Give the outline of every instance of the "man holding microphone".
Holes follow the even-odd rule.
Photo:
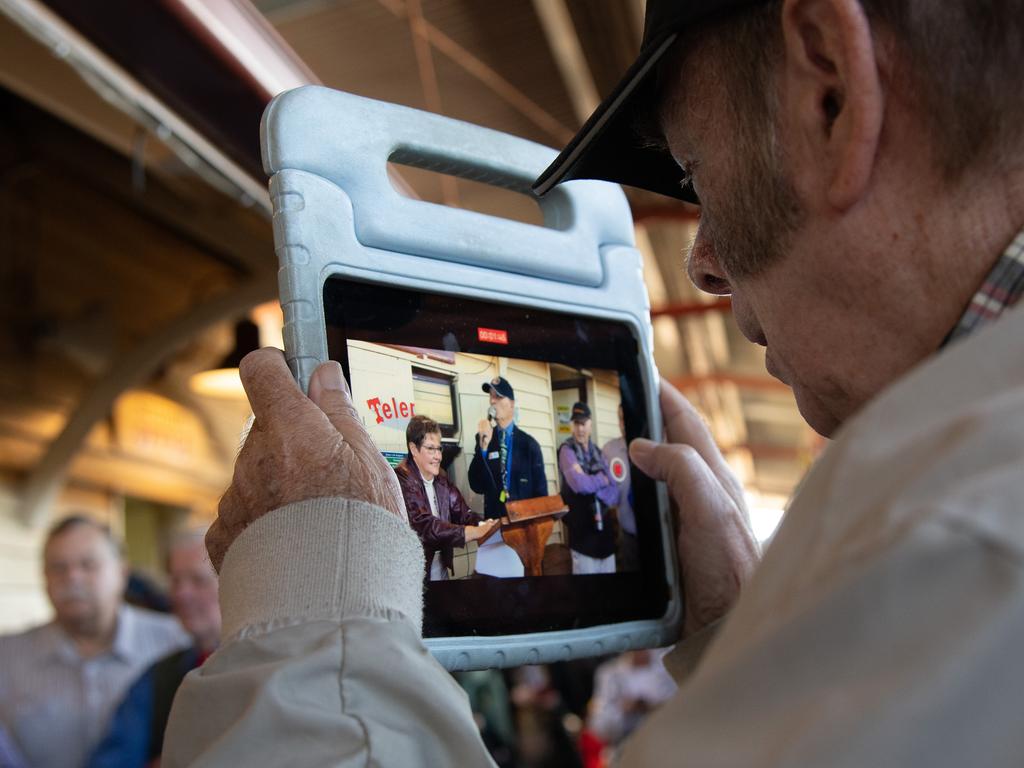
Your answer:
[[[504,377],[496,377],[481,387],[489,394],[490,404],[489,413],[497,424],[495,428],[488,419],[479,421],[476,450],[469,469],[469,483],[473,491],[485,497],[484,517],[488,519],[506,517],[505,501],[548,496],[547,481],[540,447],[537,440],[514,424],[514,389]]]

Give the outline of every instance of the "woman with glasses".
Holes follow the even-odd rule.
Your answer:
[[[497,520],[482,522],[482,518],[470,508],[459,491],[441,472],[442,449],[440,427],[436,422],[425,416],[413,416],[406,429],[408,454],[395,470],[403,493],[409,522],[419,536],[425,551],[425,580],[447,580],[452,571],[454,547],[465,547],[468,542],[481,538],[497,524]]]

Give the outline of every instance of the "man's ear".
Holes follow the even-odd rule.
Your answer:
[[[867,189],[874,166],[882,125],[885,101],[870,24],[858,0],[785,0],[781,18],[784,46],[783,107],[804,146],[793,151],[811,153],[805,166],[825,175],[819,186],[834,209],[844,212],[859,201]]]

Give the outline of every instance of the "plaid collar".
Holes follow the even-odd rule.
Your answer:
[[[995,319],[1004,311],[1014,306],[1024,293],[1024,229],[1022,229],[1005,249],[986,278],[956,325],[943,342],[943,347],[955,340],[966,336]]]

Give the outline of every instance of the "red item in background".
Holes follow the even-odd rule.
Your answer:
[[[591,731],[585,729],[581,731],[579,738],[579,749],[582,762],[583,768],[604,768],[607,764],[604,758],[604,754],[606,745]]]

